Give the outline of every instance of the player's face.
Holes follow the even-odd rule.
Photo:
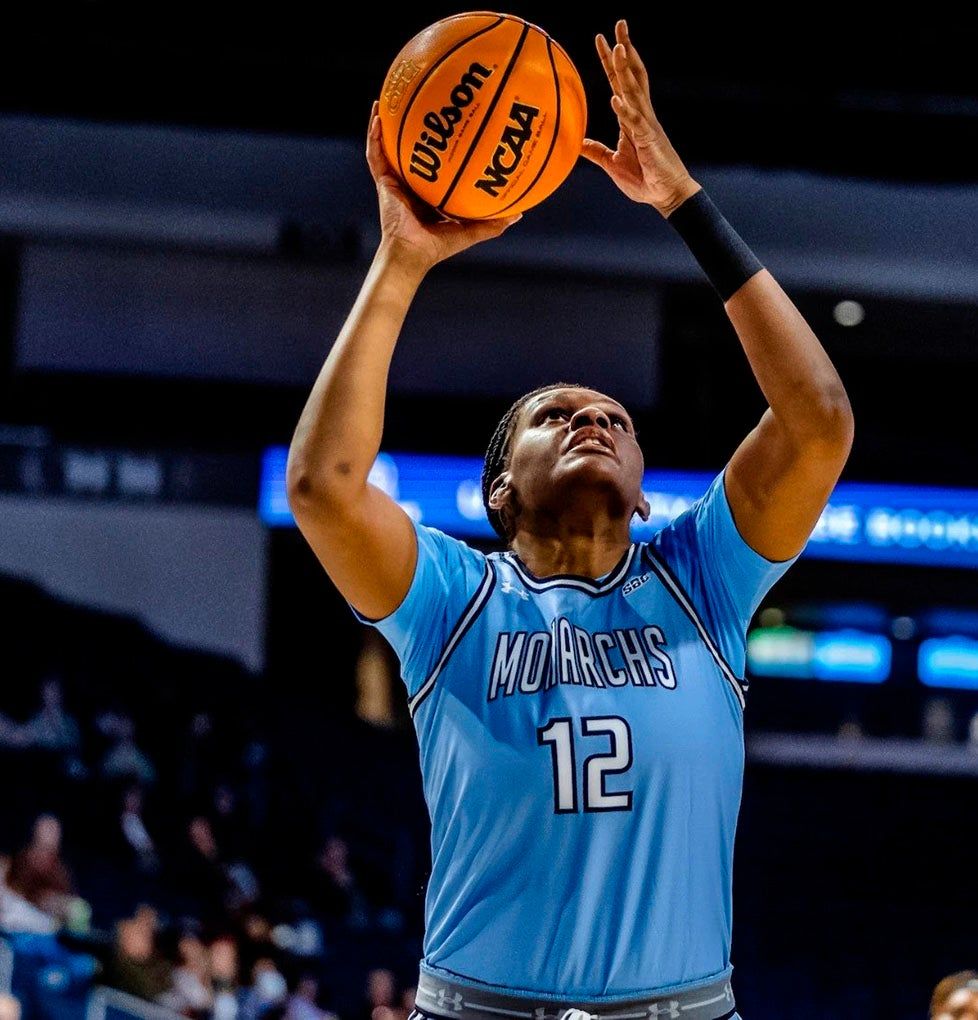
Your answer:
[[[961,988],[956,991],[947,999],[941,1012],[936,1015],[935,1020],[978,1020],[978,990],[967,988]]]
[[[569,505],[568,496],[592,493],[596,508],[603,505],[611,514],[630,516],[636,510],[646,518],[649,509],[641,490],[644,460],[629,413],[616,401],[597,390],[566,388],[547,391],[533,398],[523,407],[512,438],[508,471],[509,483],[519,505],[559,516],[561,509]]]

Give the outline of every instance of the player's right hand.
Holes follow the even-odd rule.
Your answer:
[[[385,155],[381,141],[381,122],[378,112],[379,101],[372,106],[367,136],[366,152],[367,162],[378,191],[382,243],[398,256],[411,262],[423,272],[449,257],[481,241],[496,237],[520,219],[522,215],[490,220],[455,220],[442,216],[439,212],[420,200],[401,183]]]

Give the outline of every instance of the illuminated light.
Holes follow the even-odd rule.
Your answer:
[[[824,509],[817,522],[810,539],[812,541],[840,543],[853,543],[859,541],[859,536],[861,516],[857,508],[850,506],[840,506],[829,503]]]
[[[397,500],[399,493],[399,476],[396,461],[389,454],[379,453],[368,475],[368,481],[378,487],[393,499]]]
[[[481,520],[485,515],[485,507],[483,501],[481,484],[467,478],[459,484],[456,493],[456,506],[460,514],[468,520]]]
[[[910,640],[916,632],[916,625],[913,619],[909,617],[904,616],[893,619],[891,626],[891,632],[894,638],[898,640]]]
[[[822,680],[870,683],[881,683],[889,677],[892,659],[892,647],[887,637],[851,629],[820,633],[814,636],[815,647],[813,665],[815,678]]]
[[[845,327],[853,327],[858,325],[864,321],[865,313],[863,306],[859,302],[852,300],[844,300],[837,303],[833,309],[833,317],[838,324]]]
[[[947,538],[949,546],[960,546],[965,547],[968,545],[971,535],[971,523],[968,517],[951,518],[947,528]]]
[[[649,524],[657,527],[661,527],[670,522],[688,509],[692,503],[692,499],[672,495],[667,493],[648,491],[643,493],[649,502],[650,510]]]
[[[813,663],[815,650],[814,635],[809,632],[786,627],[757,628],[748,636],[747,649],[747,666],[754,675],[809,679],[814,676]]]
[[[932,548],[939,549],[948,547],[949,541],[949,531],[952,518],[949,514],[937,511],[926,515],[930,530],[930,534],[925,540],[925,544]]]
[[[922,642],[918,654],[918,674],[921,682],[927,686],[964,689],[978,689],[978,641],[962,636],[932,638]]]
[[[399,505],[412,520],[420,523],[423,519],[423,512],[421,506],[416,501],[410,500],[399,501]]]
[[[102,493],[108,490],[112,476],[112,466],[110,456],[100,452],[68,450],[62,455],[62,471],[65,489],[70,492],[78,494],[85,493]]]
[[[919,512],[914,510],[904,510],[898,516],[900,531],[899,543],[907,547],[915,547],[921,543],[921,524],[924,516]]]
[[[159,458],[152,456],[140,456],[133,454],[121,454],[116,462],[116,475],[118,491],[122,494],[134,496],[158,496],[162,494],[164,485],[164,468]]]
[[[893,532],[892,523],[895,519],[893,511],[886,509],[876,509],[869,514],[866,521],[866,535],[870,543],[877,545],[889,544],[895,536]]]
[[[259,514],[262,521],[282,525],[294,525],[295,523],[287,498],[286,474],[288,451],[286,447],[271,447],[265,451],[262,460],[259,499]]]

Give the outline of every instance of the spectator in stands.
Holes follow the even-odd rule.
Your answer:
[[[978,1020],[978,970],[966,970],[946,976],[938,983],[933,992],[930,1005],[930,1020]]]
[[[56,675],[48,675],[42,683],[40,691],[41,705],[37,713],[23,724],[19,724],[0,713],[0,746],[51,753],[59,759],[59,772],[75,778],[82,778],[88,773],[80,757],[81,739],[79,727],[74,718],[64,710],[61,683]]]
[[[147,828],[143,815],[144,807],[144,796],[142,788],[137,782],[124,788],[122,799],[122,806],[118,821],[123,860],[125,864],[146,875],[154,875],[159,871],[160,862],[155,843]]]
[[[238,954],[236,942],[230,938],[221,938],[211,943],[211,972],[214,991],[214,999],[212,1013],[212,1020],[235,1020],[239,1015],[239,1002],[241,994],[238,983]]]
[[[202,919],[205,924],[221,923],[226,915],[226,909],[233,888],[208,819],[203,816],[196,816],[188,824],[186,841],[177,860],[172,878],[174,882],[174,893],[187,912]]]
[[[389,1020],[398,1000],[396,982],[393,972],[386,968],[375,968],[368,972],[365,992],[364,1007],[357,1020]]]
[[[135,740],[135,726],[131,716],[106,711],[98,717],[97,724],[102,734],[115,741],[103,759],[100,770],[104,778],[116,778],[129,777],[144,784],[152,784],[156,778],[156,771],[151,761],[137,746]]]
[[[177,949],[179,964],[172,972],[171,987],[158,998],[158,1003],[191,1018],[205,1018],[210,1016],[214,1001],[214,991],[212,978],[210,950],[193,931],[185,931],[179,939]]]
[[[324,920],[341,923],[353,929],[362,929],[368,926],[369,920],[366,898],[360,888],[349,863],[348,844],[339,836],[331,835],[324,841],[310,881],[309,898],[314,909]]]
[[[279,961],[279,953],[276,945],[272,938],[272,926],[267,916],[260,910],[246,911],[241,919],[238,947],[239,959],[239,979],[243,981],[251,974],[255,964],[259,959],[268,958]]]
[[[37,714],[25,723],[21,730],[21,739],[26,746],[47,750],[76,754],[80,750],[81,741],[79,727],[73,717],[64,710],[61,681],[54,675],[45,678],[41,686],[41,706]]]
[[[11,864],[11,858],[3,855],[0,859],[0,929],[9,933],[52,934],[59,926],[55,920],[31,903],[20,894],[9,887],[8,880]]]
[[[260,889],[255,874],[246,862],[239,860],[228,861],[219,848],[210,820],[201,814],[190,820],[187,832],[187,838],[171,878],[174,884],[173,892],[188,912],[201,918],[206,924],[223,922],[228,912],[246,909],[258,899]]]
[[[106,968],[105,977],[106,983],[118,989],[148,1001],[156,1001],[167,994],[172,988],[172,968],[159,952],[156,942],[158,920],[154,909],[145,906],[139,908],[133,917],[117,921],[114,954]]]
[[[416,989],[412,987],[403,992],[398,1002],[390,1005],[377,1005],[372,1012],[372,1020],[406,1020],[413,1009]],[[388,974],[391,972],[383,972]]]
[[[280,1015],[281,1009],[286,1003],[288,992],[286,980],[272,959],[262,958],[256,961],[252,969],[251,982],[241,999],[240,1020],[257,1020],[274,1015]]]
[[[305,974],[300,976],[292,993],[288,1000],[283,1020],[339,1020],[336,1014],[321,1009],[317,1003],[318,989],[318,981],[314,975]]]
[[[8,888],[58,923],[62,923],[68,919],[75,896],[72,876],[61,855],[61,823],[54,815],[44,814],[36,819],[30,843],[15,855],[11,862],[6,882]]]

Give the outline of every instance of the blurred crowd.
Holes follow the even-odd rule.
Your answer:
[[[44,1016],[52,987],[77,992],[79,1004],[95,986],[105,986],[192,1018],[286,1017],[290,1020],[405,1020],[412,1007],[423,924],[424,824],[405,828],[394,809],[377,818],[377,802],[323,779],[309,780],[310,759],[329,769],[322,747],[306,746],[293,760],[271,716],[263,727],[245,726],[211,706],[142,726],[125,704],[91,705],[75,714],[58,673],[50,669],[33,685],[34,705],[21,695],[19,710],[0,711],[0,770],[11,799],[0,820],[0,940],[14,951],[13,998],[0,996],[0,1016]],[[368,784],[370,761],[382,770],[412,770],[410,734],[346,718],[334,733],[325,721],[320,734]],[[405,817],[416,815],[418,806],[407,798]]]

